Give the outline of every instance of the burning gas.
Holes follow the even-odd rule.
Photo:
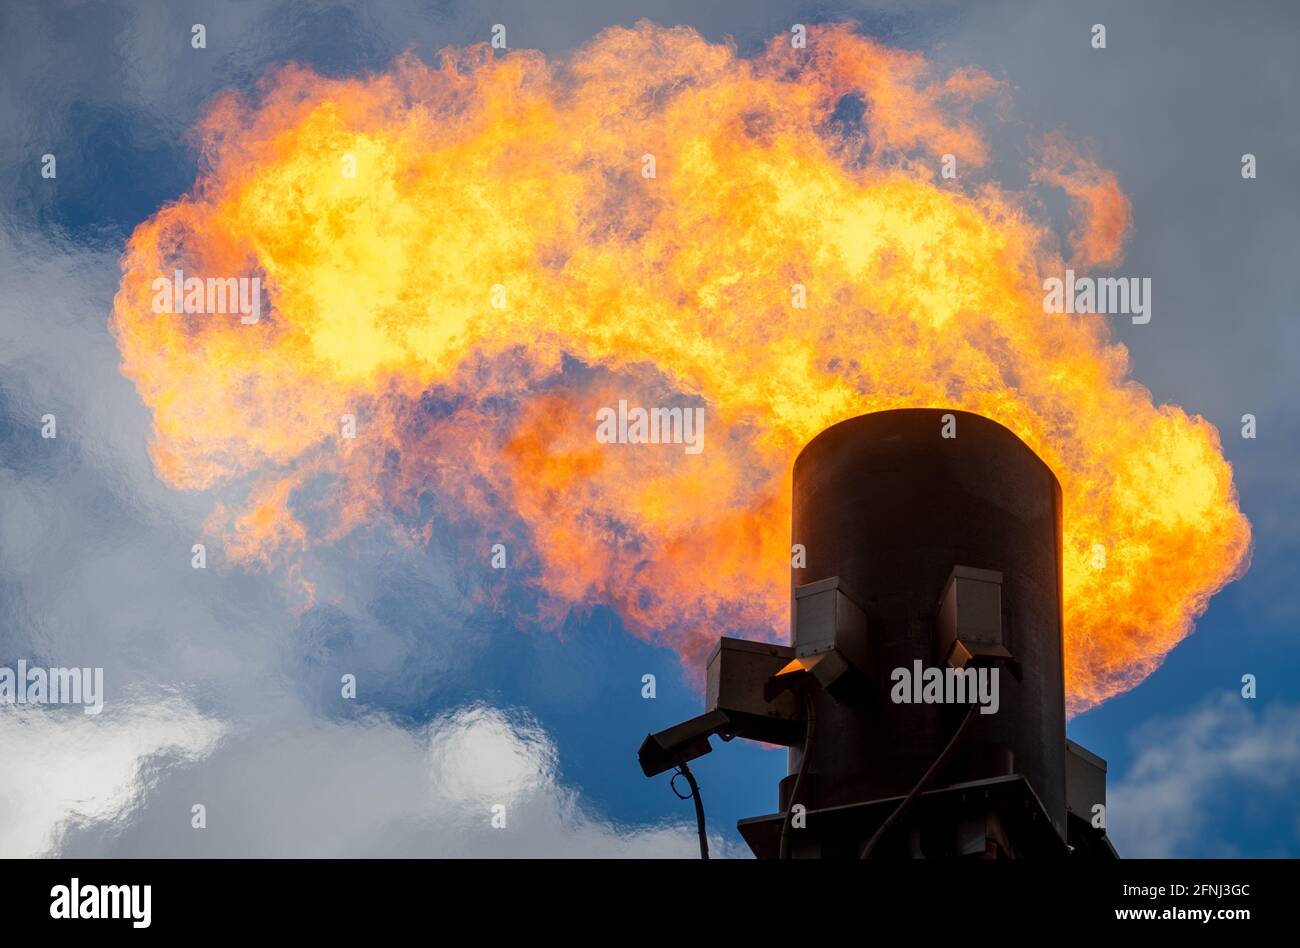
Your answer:
[[[976,110],[1005,98],[1001,85],[973,68],[941,76],[921,55],[888,49],[841,26],[811,30],[805,50],[781,38],[750,59],[692,32],[646,25],[608,31],[562,62],[532,52],[446,51],[437,69],[406,56],[383,75],[337,80],[289,67],[268,78],[252,99],[230,94],[216,101],[196,129],[202,168],[193,190],[140,226],[129,241],[112,321],[127,374],[153,413],[152,462],[175,488],[237,491],[210,520],[229,560],[300,570],[304,551],[376,522],[410,537],[430,536],[434,516],[456,523],[468,562],[486,564],[491,543],[505,542],[552,619],[575,607],[611,603],[634,633],[671,645],[695,662],[719,633],[783,635],[788,610],[790,465],[800,446],[828,425],[866,411],[943,405],[981,413],[1011,428],[1057,472],[1064,490],[1067,684],[1075,712],[1136,685],[1191,628],[1210,596],[1244,569],[1251,539],[1215,429],[1128,381],[1126,350],[1109,342],[1103,318],[1044,314],[1043,276],[1118,260],[1130,207],[1112,175],[1057,136],[1036,144],[1026,192],[1009,191],[982,173],[988,154]],[[600,443],[596,413],[620,403],[706,409],[706,449]],[[261,316],[155,313],[153,282],[174,273],[261,278]],[[1074,206],[1067,258],[1036,208],[1036,188],[1062,188]],[[941,176],[946,154],[955,159],[956,178]],[[343,415],[355,418],[356,438],[339,428]]]

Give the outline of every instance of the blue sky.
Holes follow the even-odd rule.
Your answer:
[[[1252,570],[1214,599],[1195,631],[1143,685],[1071,721],[1069,735],[1109,760],[1115,845],[1126,855],[1300,856],[1300,656],[1296,647],[1300,426],[1296,405],[1300,122],[1295,51],[1300,18],[1290,4],[937,4],[764,3],[377,4],[6,4],[0,15],[2,206],[0,336],[0,665],[23,659],[106,665],[131,701],[100,723],[52,712],[38,721],[0,714],[0,728],[29,761],[0,781],[0,854],[390,853],[692,855],[689,805],[639,772],[634,753],[644,734],[699,713],[701,697],[672,652],[630,636],[609,608],[571,619],[558,636],[472,606],[433,551],[376,550],[368,537],[316,555],[313,568],[356,594],[363,607],[292,614],[272,576],[211,569],[197,581],[184,553],[211,502],[158,484],[145,454],[150,416],[117,368],[107,324],[122,243],[134,227],[193,182],[196,162],[181,137],[217,91],[251,85],[267,68],[295,59],[332,75],[381,68],[408,46],[428,61],[440,47],[482,41],[494,21],[510,23],[512,44],[562,54],[608,26],[641,18],[694,26],[710,39],[734,36],[742,52],[797,23],[854,18],[864,31],[954,65],[974,63],[1012,84],[1018,122],[1088,137],[1133,202],[1135,226],[1124,269],[1153,276],[1162,316],[1149,333],[1117,322],[1137,378],[1155,394],[1218,425],[1256,541]],[[712,828],[739,855],[736,819],[773,811],[785,752],[720,741],[696,766]],[[460,814],[429,830],[430,803],[402,783],[433,780],[441,813],[485,794],[516,800],[525,823],[511,836],[485,834]],[[362,700],[341,710],[330,694],[339,672],[361,670]],[[191,800],[208,799],[217,839],[187,832]],[[199,64],[185,55],[189,23],[206,22],[211,54]],[[33,421],[49,410],[65,419],[57,447],[40,443]],[[1092,55],[1085,40],[1092,22],[1108,24],[1107,58]],[[1243,151],[1259,155],[1260,177],[1244,187],[1236,168]],[[58,189],[39,179],[38,156],[59,152]],[[1258,676],[1259,698],[1249,703],[1238,694],[1243,673]],[[1238,437],[1242,412],[1260,418],[1256,441]],[[251,795],[264,802],[242,828],[231,825]],[[275,760],[298,760],[298,776],[277,782]],[[641,699],[641,677],[657,675],[658,698]],[[372,815],[330,820],[355,800]],[[999,158],[1014,175],[1014,143]]]

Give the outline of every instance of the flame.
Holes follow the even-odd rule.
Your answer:
[[[811,30],[805,50],[780,37],[752,58],[681,28],[612,28],[567,58],[551,61],[533,51],[445,50],[436,69],[406,55],[383,74],[333,80],[296,66],[269,75],[253,96],[223,95],[195,128],[202,169],[191,191],[141,225],[128,242],[112,322],[124,369],[154,416],[150,453],[159,477],[178,488],[237,492],[209,521],[232,562],[300,569],[305,551],[373,523],[427,542],[435,516],[458,527],[468,562],[486,564],[490,543],[505,542],[547,621],[601,602],[617,608],[629,630],[698,661],[720,632],[780,636],[788,615],[790,465],[799,448],[826,426],[860,413],[905,406],[967,408],[1010,427],[1055,470],[1063,486],[1067,688],[1073,712],[1137,685],[1190,630],[1212,594],[1245,570],[1251,539],[1215,429],[1129,381],[1126,349],[1109,341],[1104,318],[1044,314],[1041,281],[1066,265],[1035,189],[1061,188],[1072,201],[1072,266],[1117,262],[1130,225],[1129,205],[1113,176],[1059,134],[1033,143],[1028,191],[1005,189],[985,174],[989,150],[977,110],[998,113],[1007,90],[975,68],[942,75],[920,54],[889,49],[840,25]],[[233,316],[153,313],[151,282],[179,267],[189,274],[260,276],[269,304],[254,325]],[[597,444],[594,413],[623,399],[642,406],[705,405],[705,450]],[[938,174],[944,154],[958,159],[956,180]],[[342,415],[356,417],[357,438],[340,437]],[[794,305],[793,285],[805,287],[806,309]]]

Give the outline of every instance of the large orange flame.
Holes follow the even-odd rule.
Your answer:
[[[946,405],[981,413],[1011,428],[1057,472],[1064,490],[1067,687],[1075,712],[1136,685],[1190,629],[1211,595],[1243,570],[1251,541],[1214,428],[1127,381],[1127,351],[1109,341],[1103,318],[1044,314],[1043,276],[1117,260],[1131,220],[1116,179],[1058,135],[1033,143],[1028,192],[1011,192],[985,177],[986,143],[975,108],[1000,105],[1006,90],[976,69],[939,76],[921,55],[888,49],[841,26],[811,30],[806,50],[781,37],[752,59],[682,28],[611,29],[562,62],[532,52],[446,51],[437,69],[405,56],[383,75],[335,81],[295,67],[270,76],[254,98],[223,96],[196,128],[203,166],[193,191],[140,226],[129,242],[113,319],[126,373],[154,414],[151,456],[161,478],[181,489],[248,489],[211,518],[230,559],[299,568],[303,550],[377,521],[418,537],[430,495],[463,528],[467,555],[487,567],[488,545],[501,539],[541,591],[548,614],[601,602],[617,606],[629,628],[697,661],[720,632],[780,635],[788,606],[790,465],[800,446],[828,425],[869,410]],[[260,275],[271,307],[255,325],[233,316],[154,314],[152,281],[179,268],[192,275]],[[705,405],[705,450],[597,444],[595,413],[622,398],[635,405]],[[1035,213],[1036,188],[1062,188],[1073,203],[1070,260]],[[341,415],[357,416],[357,438],[340,438]],[[958,178],[939,175],[943,155],[956,156]],[[806,309],[795,306],[794,284],[806,287]]]

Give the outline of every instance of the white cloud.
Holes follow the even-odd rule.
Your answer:
[[[1300,706],[1272,703],[1257,711],[1253,702],[1228,692],[1181,716],[1149,723],[1135,733],[1132,740],[1139,751],[1126,775],[1107,791],[1110,834],[1119,852],[1127,857],[1231,856],[1240,852],[1222,829],[1243,815],[1245,800],[1258,812],[1272,800],[1286,810],[1300,792]],[[1279,840],[1279,851],[1290,841]]]
[[[143,765],[148,758],[167,753],[175,760],[191,759],[211,750],[224,729],[216,722],[205,718],[184,701],[172,701],[136,707],[116,715],[85,716],[80,709],[51,709],[14,706],[0,707],[0,746],[5,747],[4,766],[0,770],[0,858],[44,855],[54,849],[61,830],[67,822],[90,821],[111,824],[140,801],[145,790]]]
[[[696,857],[699,851],[693,823],[627,827],[602,818],[559,778],[556,746],[529,717],[478,704],[447,713],[421,728],[405,728],[380,715],[330,723],[303,713],[261,720],[256,726],[237,727],[205,718],[187,706],[144,707],[111,724],[45,715],[0,715],[0,740],[28,764],[0,772],[0,825],[7,827],[0,855],[219,857],[239,856],[378,857]],[[198,802],[206,807],[207,829],[191,828],[191,807]],[[709,842],[716,856],[736,855],[719,836]],[[494,806],[504,806],[505,828],[492,827]]]
[[[538,792],[555,779],[556,765],[555,749],[545,733],[525,720],[514,724],[496,710],[482,706],[477,706],[457,712],[450,721],[434,730],[430,742],[430,783],[437,795],[463,805],[481,804],[485,799],[510,804]]]

